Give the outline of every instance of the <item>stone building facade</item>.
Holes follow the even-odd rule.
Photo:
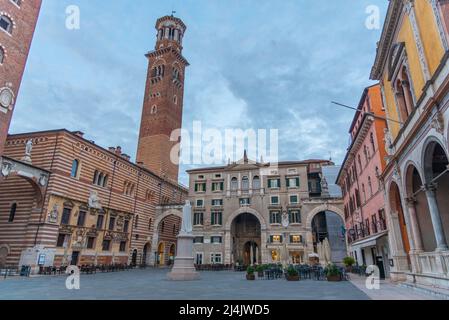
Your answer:
[[[0,157],[2,154],[15,104],[18,94],[27,59],[39,14],[41,5],[41,0],[0,0]]]
[[[56,266],[63,264],[105,264],[122,263],[139,264],[148,263],[151,255],[152,237],[157,207],[161,204],[165,205],[184,202],[187,196],[187,190],[180,185],[167,181],[143,167],[130,162],[130,158],[122,152],[120,147],[105,149],[84,138],[82,133],[62,130],[10,135],[5,146],[5,156],[2,163],[0,190],[0,244],[2,264],[10,266],[26,264],[37,268],[36,251],[45,256],[45,265]],[[28,141],[32,141],[32,150],[27,150],[29,157],[28,162],[22,161]],[[172,221],[170,228],[179,230],[180,221]],[[30,177],[18,164],[30,172],[34,170],[37,178]]]
[[[184,202],[187,196],[187,189],[177,183],[179,153],[172,154],[172,148],[177,141],[169,141],[171,131],[181,128],[182,114],[184,71],[188,63],[182,56],[182,40],[186,27],[181,20],[172,16],[167,16],[157,20],[156,27],[158,31],[156,51],[148,53],[149,64],[137,158],[138,164],[131,163],[129,156],[123,153],[120,147],[112,147],[107,150],[84,138],[83,133],[59,130],[10,135],[4,145],[5,149],[4,155],[0,160],[0,266],[31,265],[34,271],[43,266],[129,263],[133,265],[155,263],[165,265],[172,261],[176,252],[176,237],[180,229],[181,218],[169,216],[155,225],[157,210]],[[6,44],[9,51],[1,56],[5,64],[0,66],[12,80],[5,90],[11,91],[10,87],[18,89],[41,1],[2,0],[1,5],[18,14],[15,21],[13,16],[1,11],[0,34],[2,53]],[[154,245],[152,240],[155,233],[160,237]],[[7,121],[8,126],[11,114],[9,109]],[[3,33],[9,33],[5,42]]]
[[[390,234],[389,238],[392,255],[391,262],[391,275],[394,280],[406,281],[413,286],[427,285],[449,289],[449,204],[447,195],[449,194],[449,129],[449,7],[446,1],[429,0],[425,1],[407,1],[391,0],[389,6],[385,23],[370,78],[380,81],[387,117],[388,130],[385,135],[387,158],[386,167],[381,177],[384,187],[387,221]]]
[[[189,171],[189,198],[193,207],[193,223],[195,260],[197,264],[237,264],[246,265],[258,263],[285,262],[295,263],[308,262],[309,255],[317,251],[316,245],[325,238],[334,239],[332,260],[339,263],[346,254],[346,244],[343,227],[344,225],[343,202],[341,198],[332,198],[327,191],[327,183],[322,174],[322,167],[334,165],[329,161],[317,160],[279,163],[276,168],[270,168],[270,164],[252,162],[245,157],[242,161],[222,167],[196,169]],[[160,217],[176,214],[175,212],[161,210]]]
[[[342,187],[345,209],[346,226],[350,253],[356,260],[359,265],[378,265],[382,279],[389,275],[389,261],[390,255],[388,241],[388,234],[385,215],[385,204],[382,184],[379,178],[386,165],[385,158],[386,154],[385,149],[384,134],[386,127],[386,121],[380,86],[377,84],[365,89],[349,131],[352,140],[336,182]]]

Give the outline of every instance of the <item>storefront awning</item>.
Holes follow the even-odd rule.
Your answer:
[[[355,242],[349,245],[353,248],[351,249],[354,249],[369,247],[376,246],[377,240],[382,237],[386,236],[388,234],[388,230],[383,232],[372,236]]]

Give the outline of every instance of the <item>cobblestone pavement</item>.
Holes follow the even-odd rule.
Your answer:
[[[278,280],[266,280],[246,281],[245,273],[227,272],[201,272],[201,280],[190,282],[172,282],[164,279],[168,270],[160,270],[148,269],[146,270],[137,270],[114,273],[98,273],[94,275],[81,275],[80,290],[67,290],[65,286],[66,276],[47,276],[27,278],[11,278],[0,281],[0,299],[25,300],[41,299],[46,300],[77,300],[81,299],[130,300],[247,300],[367,300],[370,298],[350,282],[344,282],[332,283],[324,281],[315,281],[309,280],[297,282],[288,282],[284,279]]]

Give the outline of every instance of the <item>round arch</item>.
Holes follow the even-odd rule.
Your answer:
[[[424,141],[421,153],[421,160],[423,172],[421,176],[423,183],[428,183],[433,177],[429,175],[429,171],[432,176],[432,163],[435,147],[440,146],[444,153],[447,159],[449,159],[448,150],[445,143],[435,136],[430,136]]]
[[[242,207],[231,214],[228,218],[225,225],[225,230],[227,231],[231,231],[231,227],[233,222],[239,215],[243,214],[248,213],[253,215],[258,219],[261,226],[261,231],[265,231],[267,229],[267,225],[265,220],[263,216],[257,211],[251,208],[248,208]]]
[[[156,218],[154,223],[155,231],[156,233],[158,227],[161,222],[162,221],[169,216],[173,215],[182,219],[183,218],[183,214],[182,211],[175,209],[172,209],[168,210]]]
[[[404,187],[405,196],[404,198],[410,197],[414,194],[413,187],[413,176],[415,169],[421,181],[424,183],[424,176],[420,169],[420,166],[415,163],[414,161],[410,160],[409,160],[404,167],[404,173],[405,173],[402,178],[403,179],[402,183]],[[399,185],[398,183],[398,187],[399,189]]]
[[[325,204],[326,205],[321,205],[315,208],[308,213],[306,224],[306,228],[312,229],[312,222],[314,217],[321,212],[326,211],[330,211],[335,213],[340,216],[340,217],[344,223],[345,222],[345,218],[344,213],[341,209],[333,205]]]

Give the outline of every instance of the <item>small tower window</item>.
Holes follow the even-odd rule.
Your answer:
[[[156,114],[157,112],[157,106],[155,105],[153,106],[152,106],[151,110],[151,114]]]
[[[1,16],[0,17],[0,28],[1,28],[5,31],[10,34],[12,33],[13,24],[12,20],[8,17],[4,15],[3,15]]]
[[[5,56],[5,52],[3,48],[0,46],[0,64],[3,64]]]
[[[77,178],[78,174],[79,162],[76,158],[75,161],[74,159],[72,163],[71,176],[73,178]]]
[[[14,221],[17,208],[17,203],[13,203],[10,209],[10,212],[8,222],[12,222]]]
[[[178,100],[176,95],[174,95],[173,100],[174,104],[177,104]]]

